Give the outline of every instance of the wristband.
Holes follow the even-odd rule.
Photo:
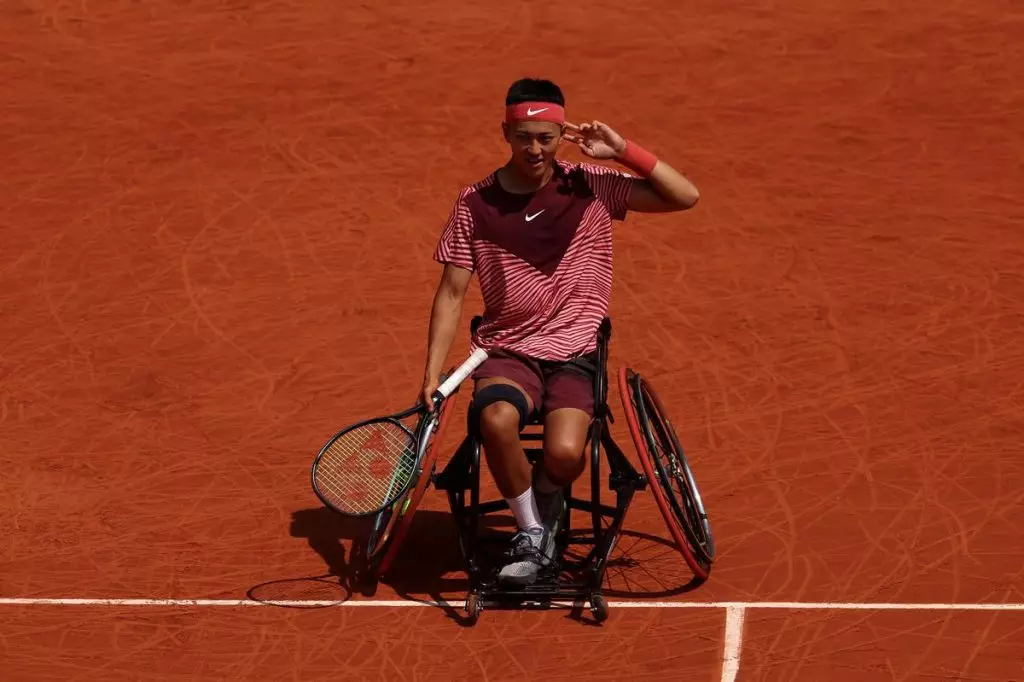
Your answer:
[[[658,160],[656,156],[633,142],[627,140],[625,149],[618,160],[623,165],[632,170],[644,178],[648,178],[650,176],[658,162]]]

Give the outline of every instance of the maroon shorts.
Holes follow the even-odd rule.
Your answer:
[[[494,350],[473,374],[474,380],[489,378],[502,378],[516,383],[526,391],[533,405],[534,413],[543,416],[554,410],[565,408],[581,409],[593,418],[594,412],[594,375],[578,365],[566,362],[542,360],[503,350]],[[584,359],[594,364],[596,357],[588,357]]]

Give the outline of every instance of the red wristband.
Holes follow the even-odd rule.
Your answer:
[[[633,142],[627,140],[625,149],[619,158],[619,162],[644,178],[649,177],[657,164],[658,160],[656,156]]]

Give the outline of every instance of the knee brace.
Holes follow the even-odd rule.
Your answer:
[[[480,418],[484,409],[490,405],[499,402],[508,402],[515,407],[519,415],[519,431],[521,432],[525,426],[529,415],[529,409],[526,397],[521,391],[513,386],[505,384],[493,384],[482,389],[474,395],[468,412],[469,426],[470,431],[475,437],[480,437]]]

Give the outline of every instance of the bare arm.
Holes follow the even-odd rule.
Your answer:
[[[429,324],[427,357],[424,375],[424,390],[425,402],[429,404],[429,397],[438,384],[443,365],[450,351],[461,316],[463,303],[472,275],[471,271],[447,263],[444,268],[434,299]]]
[[[699,190],[684,176],[664,161],[660,159],[648,179],[634,179],[627,208],[632,211],[649,213],[678,211],[692,208],[700,198]]]
[[[637,178],[633,182],[627,207],[631,211],[652,213],[678,211],[692,208],[700,198],[699,190],[686,177],[663,160],[656,160],[646,178]],[[564,137],[567,141],[577,144],[585,155],[599,159],[614,159],[630,168],[631,160],[642,162],[647,158],[654,162],[654,157],[645,151],[627,154],[627,140],[599,120],[577,125],[567,122]]]

